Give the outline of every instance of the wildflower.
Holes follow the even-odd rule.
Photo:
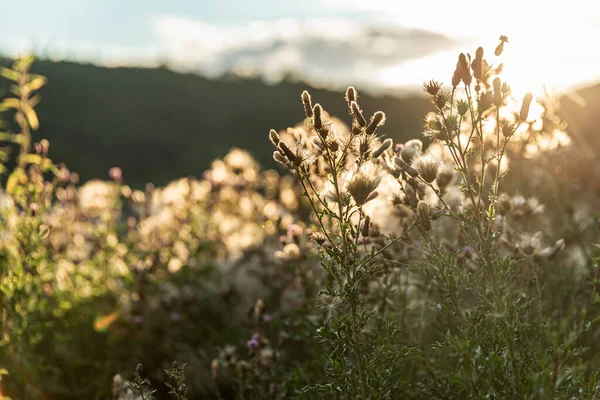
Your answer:
[[[305,90],[304,92],[303,90],[301,97],[305,112],[307,118],[312,118],[313,116],[313,109],[311,101],[311,97],[309,93]]]
[[[465,84],[466,85],[470,85],[472,81],[472,77],[470,71],[469,60],[468,62],[467,58],[464,53],[460,53],[457,65],[457,70],[459,74],[460,78]]]
[[[437,81],[431,80],[428,82],[423,83],[422,87],[423,91],[433,96],[434,96],[438,93],[441,88],[442,84]]]
[[[431,224],[429,214],[429,209],[428,204],[424,201],[419,201],[417,205],[417,210],[421,227],[426,231],[432,230],[431,229]]]
[[[437,108],[441,110],[442,109],[443,109],[448,102],[450,98],[450,94],[442,90],[441,90],[434,96],[433,97],[433,101]]]
[[[323,233],[316,231],[314,233],[313,231],[309,238],[312,240],[314,240],[317,244],[322,245],[326,240],[326,238]]]
[[[502,35],[499,39],[500,41],[499,45],[497,46],[495,50],[495,54],[496,56],[500,56],[502,54],[504,47],[504,43],[507,42],[508,42],[508,40],[507,36]]]
[[[354,118],[357,123],[361,128],[365,128],[367,124],[365,119],[360,109],[359,108],[357,103],[353,101],[352,103],[351,101],[351,106],[352,114]]]
[[[496,77],[493,82],[493,102],[496,107],[500,107],[502,104],[502,99],[501,82],[500,78]]]
[[[382,178],[381,175],[366,172],[365,170],[361,170],[360,172],[354,175],[347,185],[347,189],[357,205],[361,206],[373,199],[377,196],[376,189],[380,183]]]
[[[364,220],[361,229],[361,235],[364,237],[368,237],[369,235],[370,216],[367,215]]]
[[[136,367],[136,373],[141,375],[143,372],[143,365],[142,363],[138,363]]]
[[[428,183],[432,183],[437,177],[439,171],[439,167],[437,162],[432,156],[428,154],[424,154],[417,157],[413,160],[412,166],[419,174],[424,181]]]
[[[247,342],[247,346],[251,351],[256,349],[259,345],[259,341],[254,338],[253,338],[248,341]]]
[[[280,138],[277,132],[273,129],[271,129],[269,133],[269,138],[275,147],[278,148],[279,142],[280,142]]]
[[[345,94],[345,98],[349,105],[353,102],[356,102],[357,98],[357,94],[356,90],[353,86],[349,86]]]
[[[385,122],[385,114],[381,111],[377,111],[373,116],[369,124],[366,129],[366,135],[370,135],[374,134],[378,127],[381,125]]]
[[[461,99],[457,101],[457,111],[460,116],[464,116],[467,112],[469,109],[469,103],[466,101]]]
[[[374,151],[373,150],[372,157],[374,158],[378,158],[382,153],[390,148],[393,143],[392,139],[388,138],[389,139],[384,140],[382,144]]]
[[[437,175],[437,182],[439,189],[443,191],[452,181],[454,177],[454,172],[451,168],[447,167],[443,168],[441,168]]]
[[[418,172],[407,163],[400,157],[395,156],[397,157],[394,157],[394,163],[401,168],[407,173],[411,176],[414,177],[418,176]]]
[[[263,300],[262,299],[258,299],[255,304],[254,308],[253,309],[254,315],[256,318],[256,320],[261,320],[265,310],[265,304]]]
[[[406,142],[400,153],[401,158],[407,163],[410,163],[415,156],[419,155],[422,149],[423,143],[417,139],[413,139]]]
[[[511,137],[514,133],[514,126],[511,124],[505,121],[502,121],[501,124],[501,129],[503,136],[507,138]]]
[[[322,113],[322,108],[320,104],[316,104],[313,108],[313,120],[314,126],[317,131],[319,131],[323,128]]]
[[[473,75],[478,81],[482,79],[483,73],[483,57],[484,51],[482,47],[479,47],[476,51],[476,55],[471,65],[471,67],[473,71]]]
[[[109,171],[109,175],[110,179],[116,182],[120,182],[122,178],[122,172],[121,168],[117,167],[111,167]]]
[[[458,67],[456,68],[451,81],[453,88],[455,88],[459,85],[461,80],[459,68]]]
[[[278,151],[274,151],[273,154],[273,160],[287,168],[292,169],[293,169],[293,165]]]
[[[481,94],[477,104],[478,106],[478,111],[481,115],[483,113],[491,107],[493,103],[492,95],[490,92],[486,92]]]
[[[283,155],[292,163],[296,162],[296,157],[294,153],[291,150],[285,141],[281,140],[279,143],[279,148]]]
[[[529,113],[530,106],[532,99],[533,98],[532,93],[528,93],[524,96],[519,116],[521,121],[526,121]]]
[[[218,360],[217,359],[213,359],[211,362],[211,374],[213,379],[217,379],[219,375],[220,369],[220,364]]]

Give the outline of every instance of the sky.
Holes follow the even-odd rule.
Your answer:
[[[105,65],[154,65],[165,62],[172,68],[215,77],[229,70],[242,75],[261,75],[269,82],[276,82],[290,71],[316,85],[342,87],[351,84],[389,90],[418,87],[422,81],[432,78],[449,82],[459,52],[474,52],[477,46],[483,45],[493,62],[506,62],[505,77],[517,89],[536,90],[544,84],[561,89],[584,85],[600,80],[596,40],[600,37],[600,5],[590,0],[548,1],[529,0],[477,1],[422,0],[418,1],[386,0],[349,1],[337,0],[65,0],[31,0],[19,2],[0,0],[4,14],[0,39],[0,52],[11,55],[31,51],[54,58],[93,62]],[[501,60],[495,60],[492,53],[500,35],[510,37]]]

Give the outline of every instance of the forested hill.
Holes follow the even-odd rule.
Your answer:
[[[84,64],[37,60],[31,71],[48,77],[48,85],[41,90],[42,100],[37,109],[42,127],[35,138],[48,138],[51,144],[51,157],[56,161],[63,161],[83,179],[106,178],[108,169],[113,166],[120,166],[128,183],[137,187],[149,181],[162,185],[178,177],[189,175],[199,176],[215,158],[222,157],[233,146],[248,149],[264,166],[272,166],[272,148],[266,137],[270,128],[283,129],[302,120],[303,110],[300,100],[302,90],[309,89],[315,101],[320,103],[334,115],[347,118],[347,109],[341,92],[312,89],[305,84],[296,82],[285,82],[274,86],[257,79],[227,79],[211,80],[192,74],[182,74],[163,69],[127,68],[107,68]],[[385,110],[388,117],[383,133],[395,139],[409,138],[421,134],[422,120],[430,106],[424,97],[416,96],[399,99],[388,96],[374,97],[361,93],[361,105],[369,116],[376,110]]]
[[[41,90],[43,99],[37,108],[41,123],[35,139],[48,138],[51,144],[51,157],[56,161],[64,161],[73,170],[79,173],[83,181],[94,178],[106,178],[109,167],[121,166],[128,184],[140,186],[147,182],[162,184],[186,175],[199,176],[215,158],[223,157],[232,146],[249,150],[265,167],[273,166],[271,146],[267,138],[268,129],[283,129],[302,120],[304,116],[299,94],[306,88],[312,93],[314,102],[320,102],[331,114],[348,119],[343,93],[320,89],[312,89],[303,83],[288,81],[275,85],[267,85],[262,80],[226,78],[212,80],[193,74],[181,74],[164,69],[130,68],[108,68],[85,64],[39,60],[33,65],[33,72],[46,76],[49,84]],[[423,117],[431,107],[426,97],[416,95],[400,98],[386,96],[374,97],[358,90],[361,104],[368,116],[380,109],[387,113],[387,121],[382,133],[397,140],[403,140],[421,135]],[[600,86],[591,86],[577,92],[588,103],[584,110],[569,99],[564,102],[563,112],[579,135],[593,136],[600,118]],[[5,59],[0,62],[6,65],[10,62]]]

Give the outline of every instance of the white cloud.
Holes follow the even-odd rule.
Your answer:
[[[154,31],[163,52],[175,67],[184,70],[196,70],[209,75],[217,75],[227,71],[234,71],[244,75],[261,75],[269,81],[277,82],[285,72],[291,72],[316,84],[339,86],[362,83],[370,83],[377,69],[400,64],[408,60],[421,57],[449,46],[452,42],[441,35],[401,28],[395,25],[358,24],[347,19],[335,18],[328,19],[320,18],[302,20],[284,19],[273,21],[252,21],[244,25],[219,25],[179,17],[165,16],[157,19],[154,24]]]

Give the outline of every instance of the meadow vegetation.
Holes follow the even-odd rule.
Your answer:
[[[120,167],[111,168],[106,181],[92,180],[79,185],[79,175],[51,159],[51,143],[38,137],[37,92],[47,83],[44,77],[31,73],[32,57],[21,59],[0,72],[10,85],[0,104],[5,122],[0,138],[8,144],[0,153],[6,183],[0,197],[0,399],[27,399],[397,399],[595,399],[600,395],[599,366],[599,220],[600,166],[596,161],[600,141],[574,134],[559,116],[556,96],[513,98],[509,82],[502,82],[503,36],[497,48],[458,55],[456,69],[448,72],[449,85],[430,80],[422,84],[432,111],[423,116],[423,131],[401,142],[384,134],[394,110],[366,113],[362,107],[373,107],[352,86],[337,100],[348,115],[348,124],[319,104],[319,96],[305,91],[295,96],[306,117],[288,129],[269,131],[272,156],[279,168],[266,170],[246,151],[235,147],[222,159],[214,160],[201,179],[183,178],[158,188],[150,183],[140,190],[130,186]]]

